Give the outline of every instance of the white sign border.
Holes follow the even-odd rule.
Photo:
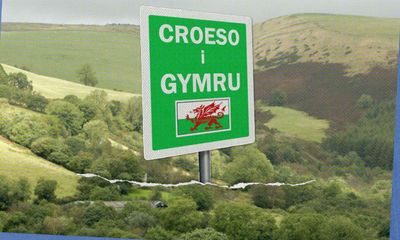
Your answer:
[[[255,139],[254,112],[254,90],[253,67],[252,27],[252,21],[250,17],[218,14],[190,11],[175,9],[159,8],[147,6],[140,7],[140,33],[141,55],[142,77],[142,96],[143,119],[143,136],[144,158],[147,160],[152,160],[180,155],[193,153],[241,145],[254,143]],[[237,23],[246,23],[247,56],[248,96],[249,136],[240,138],[217,141],[192,145],[159,150],[153,150],[152,145],[151,110],[151,97],[150,93],[151,89],[150,69],[149,28],[148,17],[151,15],[164,16],[204,20],[219,21]]]

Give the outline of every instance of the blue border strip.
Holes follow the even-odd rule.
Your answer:
[[[399,41],[398,75],[397,86],[396,109],[396,125],[395,129],[394,150],[393,177],[392,180],[392,201],[391,216],[390,239],[393,240],[400,240],[400,43]]]
[[[91,237],[87,237],[67,236],[45,235],[37,234],[28,234],[8,233],[0,233],[0,240],[122,240],[124,239],[116,238],[109,238]]]

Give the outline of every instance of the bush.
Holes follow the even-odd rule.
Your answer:
[[[55,200],[56,199],[55,190],[56,192],[57,182],[53,180],[50,180],[40,179],[38,182],[34,192],[37,197],[38,200],[46,200],[50,202]]]
[[[31,150],[36,154],[44,158],[48,159],[51,153],[55,152],[62,153],[60,152],[65,152],[65,146],[62,142],[61,140],[50,137],[41,137],[34,141],[31,145]]]
[[[69,161],[69,156],[61,152],[53,152],[49,155],[48,160],[52,162],[63,166],[67,166]]]
[[[169,207],[163,210],[162,214],[161,223],[166,229],[183,233],[192,231],[197,228],[199,228],[202,222],[202,215],[200,212],[196,211],[197,207],[196,203],[190,199],[178,199],[171,203]]]
[[[213,217],[211,224],[217,231],[227,234],[232,240],[255,239],[272,239],[276,226],[275,219],[271,216],[262,210],[250,205],[233,203],[229,203],[225,204],[222,204],[216,208]]]
[[[42,96],[38,94],[31,94],[26,97],[24,101],[27,107],[28,108],[34,111],[40,112],[44,112],[48,103],[49,103],[49,100]]]
[[[276,240],[294,240],[292,239],[301,240],[320,240],[321,238],[320,233],[320,229],[321,225],[325,223],[325,216],[318,214],[291,214],[286,216],[282,222],[278,231],[274,235]],[[336,239],[341,239],[340,237]]]
[[[80,152],[85,150],[86,148],[86,142],[83,138],[76,136],[72,136],[74,137],[70,137],[65,140],[65,145],[67,146],[70,153],[75,156],[76,155]]]
[[[92,68],[89,64],[85,64],[77,71],[79,81],[88,86],[93,86],[97,85],[98,82],[94,72]]]
[[[95,200],[108,201],[112,201],[119,200],[120,194],[116,188],[117,187],[111,186],[109,187],[103,187],[105,188],[99,187],[95,187],[91,192],[90,196],[90,200],[95,201]]]
[[[233,160],[227,166],[224,174],[223,179],[231,184],[242,182],[264,182],[272,179],[273,175],[273,166],[263,153],[259,151],[256,147],[252,146],[243,147],[235,148],[232,153]]]
[[[286,105],[287,101],[287,95],[284,91],[278,90],[276,90],[272,92],[269,100],[268,103],[271,106],[282,106]]]
[[[182,187],[181,192],[182,190],[182,194],[193,199],[196,202],[197,206],[197,210],[204,211],[210,210],[213,208],[214,202],[214,196],[212,191],[206,186],[197,185],[193,185],[193,186]]]
[[[13,118],[14,124],[7,129],[7,134],[11,140],[20,144],[26,147],[30,147],[33,141],[43,136],[49,135],[50,126],[43,121],[42,117],[29,116],[25,115],[21,115],[14,119]]]
[[[284,199],[285,199],[284,195],[285,193],[281,187],[271,186],[263,186],[259,185],[257,186],[253,186],[250,191],[252,196],[252,199],[255,205],[262,208],[270,208],[268,209],[277,208],[282,208],[284,205]]]
[[[20,72],[16,73],[10,73],[8,76],[8,81],[10,85],[19,89],[23,90],[27,90],[32,91],[33,88],[32,83],[33,82],[28,81],[28,79],[26,75]]]
[[[325,240],[335,240],[339,239],[344,240],[358,240],[365,239],[362,234],[362,229],[358,226],[353,223],[350,219],[340,216],[336,216],[334,217],[329,219],[323,224],[322,225],[320,231],[320,238],[318,239]]]
[[[57,101],[52,101],[46,108],[46,113],[50,115],[54,115],[57,116],[71,134],[74,135],[78,134],[82,127],[84,120],[83,113],[74,105],[68,102],[59,100],[55,100]]]
[[[116,216],[115,210],[110,207],[105,206],[103,203],[99,203],[97,202],[87,208],[83,215],[83,219],[82,220],[85,225],[89,226],[93,226],[94,224],[98,222],[102,219],[111,219]]]
[[[148,240],[174,240],[176,239],[174,235],[170,232],[159,226],[149,229],[145,236],[145,239]]]
[[[181,239],[179,240],[229,240],[229,238],[225,234],[218,232],[211,228],[208,228],[204,229],[197,229],[190,233],[185,234],[179,238]]]

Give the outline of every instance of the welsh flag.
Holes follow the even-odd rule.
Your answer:
[[[176,101],[176,133],[177,137],[190,136],[188,135],[205,134],[217,131],[226,131],[230,130],[230,99],[229,98],[225,99],[212,99],[206,100]]]

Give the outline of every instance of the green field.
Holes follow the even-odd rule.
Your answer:
[[[78,81],[77,76],[77,71],[82,65],[87,63],[91,65],[96,72],[99,82],[98,87],[136,93],[141,93],[139,36],[138,31],[129,31],[122,27],[120,32],[105,27],[79,28],[72,26],[57,27],[57,25],[42,25],[41,28],[31,25],[32,30],[29,31],[30,24],[19,24],[17,28],[5,28],[6,31],[2,32],[0,48],[0,62],[10,65],[26,66],[31,71],[42,75],[64,79],[70,81]]]
[[[326,135],[325,131],[329,128],[329,122],[326,120],[317,119],[313,117],[308,115],[307,113],[288,108],[282,107],[266,107],[265,110],[269,110],[275,116],[265,124],[270,128],[273,128],[284,134],[289,136],[294,137],[308,141],[321,142]]]
[[[347,67],[346,71],[349,76],[353,76],[358,74],[367,73],[372,70],[374,66],[380,66],[386,68],[395,68],[397,60],[398,37],[398,30],[400,27],[400,19],[324,14],[295,14],[297,15],[284,16],[268,20],[254,25],[254,42],[255,70],[261,70],[272,69],[284,63],[296,63],[315,62],[324,64],[329,63],[343,64]]]
[[[27,149],[12,143],[0,136],[0,175],[16,180],[21,177],[27,178],[29,180],[33,193],[33,189],[36,185],[38,179],[42,178],[56,180],[58,184],[56,193],[58,197],[71,196],[75,194],[78,180],[79,178],[76,174],[64,168],[38,157],[32,153]]]
[[[109,99],[115,100],[126,101],[135,96],[138,96],[138,94],[129,93],[110,90],[92,87],[60,79],[39,75],[31,72],[25,71],[2,63],[3,68],[7,73],[22,72],[27,75],[28,79],[33,82],[32,83],[34,90],[35,91],[39,92],[44,96],[48,98],[62,98],[67,95],[71,94],[83,98],[95,90],[102,90],[106,92]]]
[[[320,27],[325,29],[355,36],[378,38],[385,40],[397,41],[399,37],[398,31],[394,31],[395,28],[400,26],[400,19],[392,18],[367,17],[361,16],[339,15],[327,14],[299,14],[298,16],[308,21],[318,25]],[[357,28],[353,27],[357,25]]]

